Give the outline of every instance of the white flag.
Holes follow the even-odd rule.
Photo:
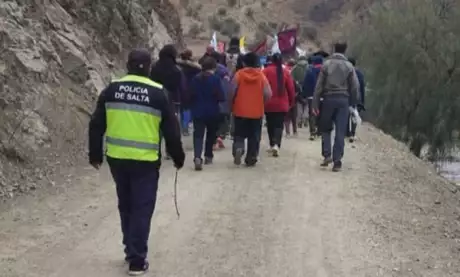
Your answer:
[[[281,51],[279,47],[278,38],[278,37],[276,34],[274,37],[274,43],[272,47],[271,52],[272,55],[276,53],[281,53]]]
[[[212,38],[210,42],[210,44],[214,49],[216,52],[218,49],[217,36],[215,31],[212,36]]]

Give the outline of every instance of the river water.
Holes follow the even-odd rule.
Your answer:
[[[452,162],[444,162],[440,164],[440,168],[439,173],[444,177],[454,182],[458,185],[460,185],[460,161],[456,161]]]

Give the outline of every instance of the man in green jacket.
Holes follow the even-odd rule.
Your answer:
[[[302,85],[309,65],[306,56],[301,56],[291,71],[291,75],[296,83],[296,87],[302,88]],[[307,125],[307,119],[308,115],[307,108],[307,98],[300,88],[300,92],[296,99],[297,111],[297,119],[298,127],[301,128]]]

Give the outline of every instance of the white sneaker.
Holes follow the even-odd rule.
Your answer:
[[[272,151],[273,157],[278,157],[279,155],[279,148],[278,146],[274,146]]]

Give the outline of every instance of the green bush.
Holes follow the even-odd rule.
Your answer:
[[[224,7],[219,7],[217,11],[217,14],[220,16],[226,16],[227,14],[227,9]]]
[[[250,7],[246,7],[245,11],[245,15],[250,18],[253,18],[254,14],[254,10]]]
[[[222,35],[229,36],[227,37],[235,36],[239,35],[241,30],[241,25],[235,19],[231,18],[227,18],[222,22],[221,23],[221,27],[220,31]]]
[[[227,0],[227,3],[229,7],[235,7],[237,3],[238,0]]]
[[[405,0],[406,1],[390,0],[382,4],[375,4],[370,11],[366,22],[358,22],[355,27],[350,29],[350,41],[354,55],[358,57],[358,65],[362,66],[368,82],[373,89],[366,96],[366,108],[371,121],[386,132],[407,144],[415,155],[420,156],[422,148],[427,145],[430,147],[429,156],[433,160],[443,157],[452,150],[456,142],[456,133],[460,128],[460,25],[457,20],[460,16],[460,5],[459,1]]]
[[[222,27],[223,27],[223,23],[220,18],[215,15],[211,15],[213,16],[209,16],[208,19],[210,29],[214,31],[221,31]]]
[[[204,29],[203,26],[197,23],[193,23],[190,28],[188,33],[190,36],[195,37],[199,35]]]

